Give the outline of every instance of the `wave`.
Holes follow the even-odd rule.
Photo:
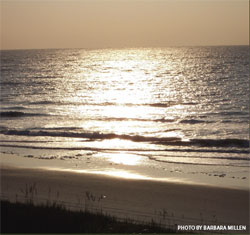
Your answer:
[[[180,104],[185,105],[196,105],[200,103],[195,102],[183,102]]]
[[[237,163],[237,166],[233,161],[230,165],[230,163],[213,163],[197,162],[191,162],[177,161],[165,160],[153,159],[154,158],[150,159],[158,162],[159,162],[171,164],[189,165],[206,166],[222,166],[233,167],[231,166],[236,167],[248,167],[246,168],[250,167],[248,165],[244,165]]]
[[[50,78],[57,78],[57,76],[51,76],[45,75],[47,76],[43,75],[45,76],[33,76],[33,78],[38,79],[42,79],[45,78],[43,79]]]
[[[178,121],[175,119],[168,119],[164,118],[154,119],[134,118],[118,117],[105,117],[101,118],[95,118],[91,119],[91,118],[88,120],[103,121],[129,121],[148,122],[153,122],[170,123]],[[42,116],[52,116],[51,114],[35,113],[30,113],[18,111],[3,111],[1,112],[0,113],[0,117],[4,118],[5,117],[11,118],[23,117]],[[18,107],[1,108],[3,109],[10,110],[8,109],[19,110],[25,110],[28,108],[16,106]],[[48,104],[49,104],[49,102],[45,102]]]
[[[21,82],[17,82],[5,81],[1,81],[0,84],[2,86],[15,86],[22,85],[22,83]]]
[[[12,106],[8,107],[1,107],[2,110],[25,110],[28,108],[21,106]]]
[[[162,152],[166,153],[169,152],[178,153],[176,152],[185,153],[217,153],[215,154],[221,153],[230,154],[245,155],[249,155],[250,151],[250,150],[238,149],[207,149],[201,148],[203,149],[191,148],[193,149],[185,148],[174,148],[160,149],[154,148],[150,149],[136,148],[87,148],[87,150],[104,151],[124,151],[141,152],[143,156],[149,156],[144,153],[145,152]],[[65,143],[65,141],[63,140],[44,140],[46,141],[40,140],[0,140],[0,143],[9,143],[12,145],[2,145],[0,146],[7,147],[5,146],[16,147],[23,147],[47,149],[48,148],[44,146],[38,147],[26,146],[17,145],[17,146],[12,144],[15,143],[42,143],[40,144],[49,143]],[[84,147],[75,148],[73,147],[47,147],[50,149],[56,149],[77,150],[86,150],[86,148]],[[239,160],[242,160],[242,157],[239,157]],[[205,158],[201,154],[202,157],[199,158]],[[163,156],[161,155],[157,154],[159,155],[157,156]],[[227,158],[232,158],[231,156]],[[185,157],[189,157],[187,156],[185,155]],[[214,158],[214,154],[213,157],[210,158]]]
[[[180,158],[193,159],[208,159],[217,160],[215,159],[220,160],[226,160],[239,161],[237,160],[242,161],[250,161],[250,158],[248,157],[240,157],[222,156],[218,157],[214,156],[207,157],[203,156],[188,156],[184,155],[186,156],[178,155],[180,156],[176,155],[163,155],[151,156],[143,155],[141,156],[145,156],[156,159],[159,157],[164,161],[163,157],[164,158],[167,160],[169,158],[178,158],[176,159]]]
[[[157,144],[166,145],[170,145],[189,146],[208,147],[232,147],[249,148],[249,140],[243,139],[192,139],[188,141],[176,141],[173,143],[166,143],[163,141],[158,141]]]
[[[66,150],[73,151],[77,150],[84,151],[91,151],[92,153],[96,152],[113,153],[119,152],[119,153],[123,152],[127,152],[131,151],[134,154],[142,156],[154,161],[166,163],[192,165],[220,166],[248,167],[249,169],[249,164],[250,158],[243,156],[244,157],[236,156],[231,157],[229,156],[208,156],[210,157],[202,156],[191,156],[183,155],[185,156],[177,155],[162,155],[156,154],[158,155],[147,154],[147,152],[151,153],[153,150],[143,149],[122,149],[108,148],[86,147],[59,147],[39,146],[21,145],[17,145],[9,144],[11,145],[0,144],[1,147],[16,148],[34,149],[47,150]],[[72,153],[72,156],[64,156],[59,159],[64,160],[67,158],[72,159],[72,158],[79,159],[79,156],[84,156],[84,154],[78,154],[76,155]],[[53,156],[51,157],[37,157],[40,159],[54,159],[57,157]],[[153,151],[159,152],[157,151],[163,152],[164,150],[157,149]],[[24,157],[36,157],[32,155],[28,155]],[[173,159],[176,158],[176,160]]]
[[[244,154],[244,156],[214,156],[212,155],[208,156],[194,155],[196,156],[180,155],[161,155],[160,153],[156,155],[153,155],[152,152],[165,152],[164,150],[160,149],[135,149],[137,148],[129,149],[119,148],[89,147],[67,147],[59,146],[61,147],[42,146],[38,146],[14,144],[0,144],[1,147],[8,147],[23,148],[36,149],[57,150],[82,150],[100,152],[107,152],[111,153],[118,152],[132,152],[137,155],[147,157],[152,160],[167,161],[171,158],[175,158],[196,159],[203,159],[222,160],[243,161],[250,161],[250,157],[249,157]],[[23,141],[23,143],[49,143],[52,141]],[[5,141],[7,143],[19,143],[22,141]],[[161,160],[157,159],[160,158]]]
[[[120,103],[110,102],[96,103],[80,102],[76,102],[58,101],[50,101],[43,100],[39,101],[33,101],[28,103],[28,104],[33,105],[48,105],[52,104],[57,105],[74,105],[93,106],[124,106],[131,107],[138,106],[136,107],[145,106],[150,107],[167,108],[172,106],[181,104],[184,105],[195,105],[198,103],[187,102],[182,103],[173,101],[169,101],[162,103]]]
[[[57,102],[51,101],[37,101],[35,102],[29,102],[29,104],[34,105],[46,105],[55,104],[59,104]]]
[[[221,115],[230,116],[249,115],[249,112],[243,111],[240,112],[236,111],[229,111],[227,112],[220,112]]]
[[[236,117],[234,116],[241,116],[242,118],[246,117],[247,119],[249,116],[249,112],[247,111],[222,111],[218,112],[212,112],[207,115],[212,116],[221,116],[225,117],[230,116]]]
[[[60,137],[81,138],[93,140],[113,139],[117,139],[130,140],[136,142],[146,142],[159,141],[159,139],[162,141],[168,142],[181,140],[181,138],[171,137],[160,138],[156,137],[150,137],[135,135],[136,136],[126,135],[121,135],[113,133],[109,133],[105,134],[106,133],[92,132],[89,133],[85,132],[73,132],[57,131],[59,132],[46,131],[40,130],[36,131],[29,129],[27,130],[0,130],[0,134],[11,135],[32,136],[41,136]]]
[[[105,118],[100,118],[94,119],[92,120],[105,121],[131,121],[148,122],[158,122],[167,123],[176,122],[176,120],[174,119],[167,119],[163,118],[157,119],[151,119],[135,118],[126,118],[120,117],[122,118],[116,117],[103,117]]]
[[[0,134],[8,135],[31,136],[40,136],[61,137],[76,138],[89,139],[90,141],[110,139],[114,139],[129,140],[135,142],[148,142],[152,144],[171,146],[186,146],[193,147],[191,146],[202,147],[221,147],[228,148],[232,147],[249,148],[249,140],[243,139],[192,139],[188,141],[184,141],[180,138],[176,137],[164,137],[146,136],[136,135],[120,134],[110,133],[88,132],[84,132],[80,128],[72,129],[67,128],[47,129],[28,129],[22,130],[14,129],[12,130],[4,128],[0,130]]]
[[[169,102],[165,103],[158,103],[144,104],[142,104],[146,106],[157,107],[164,108],[172,106],[178,104],[175,102]]]
[[[250,150],[235,149],[231,149],[231,147],[228,151],[228,149],[203,149],[205,148],[200,149],[196,149],[180,148],[170,148],[172,149],[167,148],[169,149],[165,149],[162,151],[169,152],[186,152],[201,153],[228,153],[245,154],[249,154],[250,152]]]
[[[249,123],[249,119],[247,118],[246,117],[244,121],[243,117],[242,119],[234,120],[222,120],[221,123],[233,123],[231,124],[240,123]]]
[[[8,111],[6,112],[0,112],[0,117],[7,117],[9,118],[14,117],[12,118],[19,117],[23,117],[38,116],[48,116],[48,114],[36,113],[29,113],[14,111]]]
[[[197,145],[203,147],[234,147],[249,148],[249,140],[243,139],[194,139],[190,141],[195,145]]]
[[[185,119],[187,120],[182,120],[178,123],[187,124],[195,124],[204,123],[208,123],[208,121],[201,120],[191,119]],[[209,123],[211,122],[210,120]]]

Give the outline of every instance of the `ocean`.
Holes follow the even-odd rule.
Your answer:
[[[94,50],[78,49],[11,50],[1,50],[1,121],[0,128],[1,154],[16,155],[24,166],[30,163],[37,167],[42,165],[72,169],[97,172],[125,171],[153,178],[163,178],[171,172],[175,173],[182,172],[189,174],[195,173],[220,178],[236,178],[236,172],[245,173],[241,178],[247,185],[250,164],[249,147],[249,46],[219,46],[217,47],[179,47],[157,48],[99,49]]]

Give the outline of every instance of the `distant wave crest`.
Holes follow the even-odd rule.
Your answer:
[[[48,114],[36,113],[28,113],[16,111],[7,111],[5,112],[0,112],[0,117],[6,117],[11,118],[11,117],[15,118],[19,117],[23,117],[38,116],[48,116]]]

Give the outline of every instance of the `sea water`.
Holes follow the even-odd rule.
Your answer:
[[[0,129],[1,153],[17,156],[26,163],[36,158],[36,165],[43,164],[45,159],[48,166],[52,163],[59,167],[64,164],[71,168],[101,171],[125,169],[135,173],[140,172],[153,178],[164,177],[168,172],[205,173],[210,176],[224,177],[229,175],[234,178],[229,172],[245,172],[244,181],[248,184],[249,164],[250,160],[249,151],[249,46],[221,46],[219,47],[185,47],[151,48],[103,49],[92,50],[80,49],[18,50],[1,51],[1,120]]]

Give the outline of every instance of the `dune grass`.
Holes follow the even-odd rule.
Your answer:
[[[95,213],[86,211],[71,211],[58,204],[47,204],[35,205],[32,203],[23,203],[17,202],[13,203],[5,200],[1,200],[1,233],[172,233],[175,231],[163,228],[152,221],[151,223],[143,224],[137,224],[131,220],[118,221],[118,219],[112,216],[106,215],[100,212]]]

